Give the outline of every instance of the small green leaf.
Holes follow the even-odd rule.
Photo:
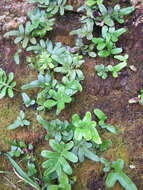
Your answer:
[[[105,128],[110,132],[114,134],[118,134],[118,133],[117,129],[112,125],[103,123],[105,124],[102,125],[103,128]]]
[[[56,101],[52,100],[47,100],[44,104],[45,107],[49,109],[50,109],[56,105],[58,103]]]
[[[106,8],[103,4],[99,4],[98,6],[100,11],[103,16],[105,16],[108,12]]]
[[[112,188],[115,184],[118,179],[118,174],[116,173],[109,173],[106,179],[106,183],[105,181],[106,185],[107,188]]]
[[[14,60],[16,64],[19,64],[20,63],[19,54],[23,51],[20,49],[18,49],[16,53],[14,55]]]
[[[115,48],[111,50],[111,54],[119,54],[123,51],[122,48]]]
[[[119,173],[118,171],[118,181],[120,182],[121,186],[125,188],[127,190],[137,190],[137,188],[135,184],[133,182],[124,172],[120,171]]]
[[[108,118],[107,117],[100,109],[94,109],[94,113],[98,118],[100,120],[104,121]]]
[[[98,54],[99,56],[105,58],[109,56],[110,54],[111,53],[107,50],[101,50],[103,51],[99,51]]]
[[[104,19],[105,24],[111,27],[114,26],[114,21],[110,18],[111,17],[107,15]]]
[[[98,50],[103,50],[105,48],[106,44],[103,42],[101,43],[99,43],[97,47]]]

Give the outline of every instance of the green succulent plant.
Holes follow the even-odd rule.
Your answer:
[[[99,122],[98,123],[101,128],[105,128],[105,129],[114,134],[117,134],[118,132],[116,128],[112,125],[104,123],[106,122],[104,121],[108,118],[107,117],[100,109],[94,109],[94,113],[99,120]]]
[[[96,71],[98,76],[102,78],[102,79],[106,79],[108,76],[108,67],[107,67],[102,64],[98,65],[96,65],[95,68]]]
[[[39,74],[38,76],[38,80],[36,80],[22,86],[21,89],[24,90],[31,88],[43,88],[43,89],[47,88],[49,90],[51,87],[50,81],[52,80],[51,77],[52,76],[48,73],[46,73],[46,75]]]
[[[0,67],[0,99],[4,98],[8,92],[8,96],[11,98],[13,98],[14,95],[13,90],[16,85],[16,82],[12,80],[14,79],[14,73],[12,72],[10,72],[7,78],[6,72],[2,69]]]
[[[71,95],[69,95],[65,92],[65,88],[64,86],[59,88],[58,87],[58,91],[54,90],[51,89],[49,92],[49,94],[52,99],[48,99],[44,104],[45,107],[49,109],[50,109],[56,105],[57,105],[57,109],[56,114],[58,115],[65,107],[65,103],[70,103],[72,100]]]
[[[88,54],[87,55],[94,58],[95,56],[96,58],[96,53],[94,52],[95,44],[94,43],[90,43],[89,46],[87,43],[87,45],[83,43],[83,42],[82,38],[77,38],[76,41],[76,48],[77,50],[82,52],[83,56],[84,55]]]
[[[104,57],[105,58],[109,56],[111,54],[118,54],[122,52],[122,48],[116,48],[115,42],[119,41],[118,40],[118,37],[123,34],[123,33],[127,31],[123,28],[121,28],[117,30],[116,31],[114,27],[110,28],[106,27],[108,26],[103,26],[102,29],[102,38],[93,38],[92,40],[96,45],[97,43],[97,50],[99,51],[98,54],[100,57]]]
[[[41,53],[37,55],[36,59],[32,57],[27,57],[27,62],[31,63],[29,65],[30,67],[35,69],[37,70],[42,74],[43,74],[48,71],[50,71],[50,69],[53,69],[55,67],[56,63],[53,63],[53,60],[50,55],[47,51],[42,51]]]
[[[65,4],[67,3],[67,0],[41,0],[43,1],[39,0],[30,0],[30,3],[34,3],[36,2],[40,3],[40,7],[45,8],[47,8],[47,12],[49,16],[52,16],[59,12],[61,16],[64,15],[65,10],[69,10],[69,11],[73,10],[73,7],[70,5]]]
[[[136,186],[130,178],[122,171],[124,166],[124,161],[122,159],[118,159],[118,160],[111,163],[111,168],[115,169],[114,170],[114,172],[110,172],[107,177],[106,180],[106,187],[108,188],[112,188],[115,184],[118,181],[124,189],[129,190],[137,190],[137,187]]]
[[[21,24],[19,25],[19,29],[17,30],[12,30],[4,34],[4,37],[7,38],[11,36],[16,36],[15,40],[14,41],[15,45],[16,44],[20,42],[21,42],[23,48],[26,48],[29,42],[32,44],[36,44],[37,40],[36,42],[36,38],[31,36],[31,33],[32,31],[30,27],[31,26],[31,22],[29,21],[27,21],[25,25],[25,27],[25,29],[23,24]]]
[[[71,152],[69,152],[72,148],[74,145],[74,144],[71,140],[70,142],[66,144],[62,142],[60,144],[55,142],[55,140],[50,140],[49,143],[50,147],[54,150],[54,152],[46,150],[43,150],[41,153],[42,157],[47,158],[48,158],[48,160],[43,162],[42,167],[46,169],[44,173],[45,176],[47,176],[52,173],[55,172],[56,172],[58,177],[61,177],[62,173],[63,172],[64,172],[69,175],[73,174],[72,173],[72,169],[68,162],[67,163],[66,159],[70,161],[71,162],[76,163],[78,160],[77,156]]]
[[[48,133],[45,137],[46,140],[50,140],[49,139],[54,137],[56,142],[64,141],[65,142],[70,141],[73,137],[73,131],[71,127],[70,126],[69,122],[66,120],[63,122],[58,119],[50,121],[51,122],[48,122],[44,120],[43,119],[40,115],[37,115],[37,120],[48,132]]]
[[[29,107],[35,104],[35,100],[31,100],[29,96],[25,93],[20,94],[22,95],[22,98],[26,107]]]
[[[93,161],[97,161],[95,162],[99,161],[99,157],[95,154],[95,150],[93,153],[92,147],[92,143],[88,142],[84,139],[80,140],[82,141],[78,141],[74,140],[74,146],[72,150],[73,153],[78,156],[79,161],[82,162],[86,159],[84,158],[87,158]]]
[[[77,55],[79,54],[75,55],[70,54],[66,56],[65,56],[62,61],[62,63],[60,60],[60,66],[58,66],[53,70],[56,72],[63,73],[61,74],[66,74],[66,77],[70,78],[71,81],[76,79],[79,80],[84,80],[84,76],[82,71],[80,69],[81,66],[84,61],[80,59],[82,59],[82,56]]]
[[[113,77],[116,78],[118,77],[118,72],[119,72],[127,66],[127,62],[122,62],[114,66],[110,65],[107,66],[109,67],[107,67],[110,72],[112,72]]]
[[[102,142],[97,130],[95,127],[96,127],[96,122],[94,121],[92,121],[92,117],[90,112],[86,112],[86,113],[83,119],[81,120],[78,114],[74,114],[72,117],[72,123],[75,128],[74,135],[75,140],[80,141],[84,138],[85,139],[88,141],[91,140],[96,143],[99,144],[103,143]]]
[[[103,3],[98,3],[98,8],[99,12],[98,13],[96,17],[95,15],[95,21],[96,25],[100,25],[101,26],[105,24],[106,24],[106,25],[111,27],[115,25],[114,20],[121,24],[124,23],[124,18],[123,18],[124,16],[129,14],[133,12],[136,9],[132,6],[124,8],[121,8],[119,4],[115,5],[114,8],[109,7],[108,10]]]
[[[12,130],[17,128],[21,126],[21,127],[25,126],[29,126],[30,124],[30,122],[29,121],[24,119],[25,118],[25,114],[21,109],[20,114],[20,116],[18,116],[16,121],[12,124],[8,126],[8,130]]]
[[[30,27],[31,31],[32,31],[32,35],[33,37],[37,37],[40,36],[40,38],[43,38],[49,30],[50,31],[53,30],[53,27],[55,20],[54,18],[49,18],[48,15],[45,10],[40,10],[39,8],[35,8],[34,13],[30,12],[29,11],[28,15],[32,23]]]

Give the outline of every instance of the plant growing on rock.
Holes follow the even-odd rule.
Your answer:
[[[19,25],[19,29],[17,30],[12,30],[4,34],[4,37],[7,38],[11,36],[16,36],[15,40],[14,41],[15,45],[16,44],[20,42],[21,42],[23,48],[26,48],[29,42],[32,44],[36,44],[36,38],[31,36],[31,33],[32,31],[30,27],[31,26],[31,22],[29,21],[27,21],[25,25],[25,27],[25,29],[23,24],[21,24]]]
[[[49,18],[47,12],[46,14],[45,10],[40,10],[39,8],[35,8],[34,13],[29,12],[28,15],[32,23],[30,27],[31,31],[32,31],[32,35],[33,37],[37,37],[40,36],[40,38],[43,38],[49,30],[50,31],[53,30],[53,27],[55,20],[54,18]]]
[[[99,120],[99,122],[98,123],[101,128],[104,128],[110,132],[114,134],[117,134],[118,133],[116,129],[113,125],[107,124],[106,125],[105,121],[107,118],[107,116],[99,109],[94,109],[94,113],[97,117]]]
[[[114,170],[114,172],[109,173],[106,179],[106,187],[108,188],[112,188],[115,184],[118,181],[124,189],[129,190],[137,190],[137,187],[136,186],[130,178],[122,171],[124,167],[124,161],[122,159],[118,159],[118,160],[111,163],[111,168],[115,169]]]
[[[77,55],[79,54],[75,55],[77,54],[74,55],[70,54],[66,56],[66,58],[65,56],[61,62],[60,60],[60,66],[58,66],[53,70],[56,72],[63,73],[61,74],[66,74],[66,78],[67,76],[71,81],[76,79],[79,80],[84,80],[84,76],[82,71],[80,69],[81,66],[84,61],[80,59],[82,59],[82,56]]]
[[[66,5],[67,1],[68,0],[30,0],[30,3],[34,3],[36,2],[40,3],[40,7],[44,8],[48,8],[46,10],[48,14],[48,16],[52,16],[59,12],[61,16],[64,15],[65,10],[71,11],[72,9],[73,11],[73,7],[70,5]]]
[[[72,96],[78,91],[82,91],[82,87],[81,87],[80,83],[75,80],[71,81],[67,81],[69,80],[65,78],[67,77],[63,78],[63,82],[65,85],[65,86],[61,84],[62,85],[57,85],[56,90],[52,89],[49,92],[50,99],[47,100],[44,104],[45,107],[49,109],[50,109],[54,106],[57,105],[57,109],[56,114],[58,115],[65,107],[65,103],[70,103],[72,100],[71,96]]]
[[[16,83],[17,82],[13,81],[14,77],[14,73],[12,72],[10,72],[7,78],[6,72],[2,69],[0,67],[0,99],[4,98],[6,95],[7,92],[9,94],[7,95],[11,98],[13,98],[14,95],[13,90],[16,85]]]
[[[127,54],[123,55],[125,56],[119,55],[114,56],[114,58],[120,60],[118,61],[122,61],[120,63],[114,66],[111,65],[105,66],[103,64],[97,65],[96,64],[95,69],[96,71],[98,76],[102,77],[102,79],[106,79],[108,76],[108,72],[111,72],[113,77],[116,78],[118,77],[118,72],[119,72],[127,66],[128,55]]]
[[[67,163],[66,159],[70,161],[71,162],[76,163],[78,160],[77,156],[73,153],[68,151],[71,150],[74,145],[74,144],[71,140],[70,142],[66,144],[63,142],[59,143],[61,144],[55,142],[55,140],[50,140],[49,143],[50,147],[54,150],[54,152],[46,150],[43,150],[41,153],[42,157],[47,158],[48,158],[48,160],[44,162],[43,162],[42,166],[43,168],[47,168],[44,173],[45,176],[47,176],[52,173],[55,172],[56,172],[57,176],[60,177],[61,177],[63,171],[64,172],[69,175],[73,174],[72,173],[72,169],[68,162]]]
[[[35,104],[35,100],[31,100],[29,96],[25,93],[20,94],[22,95],[23,100],[26,107],[30,107],[30,106]]]
[[[84,158],[87,158],[93,161],[99,162],[97,161],[99,161],[99,157],[95,154],[95,150],[94,152],[92,147],[93,145],[92,143],[87,141],[84,139],[83,139],[80,141],[74,140],[74,146],[72,150],[73,153],[78,156],[79,161],[82,162],[86,159]]]
[[[102,142],[97,130],[95,127],[96,127],[96,122],[94,121],[92,121],[92,117],[90,112],[86,112],[86,113],[83,119],[81,120],[78,114],[74,114],[72,117],[72,123],[75,128],[74,135],[75,140],[80,141],[84,138],[85,140],[86,138],[86,141],[92,140],[94,142],[98,144],[101,144]]]
[[[108,68],[109,67],[107,67],[102,64],[98,65],[96,65],[95,68],[96,71],[98,76],[102,78],[102,79],[106,79],[108,76],[108,70],[109,72]]]
[[[95,56],[96,58],[96,53],[94,51],[95,45],[96,44],[92,43],[88,45],[87,43],[87,45],[83,43],[83,42],[82,38],[77,38],[76,43],[76,49],[77,51],[81,51],[83,55],[87,55],[85,54],[89,55],[89,56],[94,58]]]
[[[30,83],[22,86],[22,89],[34,88],[39,87],[43,89],[42,91],[38,93],[37,98],[37,103],[41,106],[37,109],[40,110],[44,110],[42,109],[46,108],[50,109],[56,105],[57,105],[57,116],[65,107],[65,103],[70,103],[72,100],[71,96],[72,96],[79,91],[82,91],[82,87],[79,82],[75,80],[71,81],[69,80],[65,77],[63,77],[62,82],[64,84],[58,84],[56,80],[52,80],[52,78],[50,74],[48,73],[44,76],[40,74],[39,73],[38,80],[33,81]]]
[[[121,28],[117,30],[115,30],[115,28],[111,27],[113,28],[108,28],[107,26],[103,26],[102,29],[102,38],[93,38],[92,40],[96,45],[97,43],[97,50],[99,51],[98,54],[100,57],[104,57],[105,58],[109,56],[111,54],[118,54],[122,52],[122,48],[116,48],[115,42],[119,41],[118,40],[118,37],[123,34],[123,33],[127,31],[123,28]]]
[[[73,136],[73,128],[72,130],[71,125],[67,120],[63,121],[58,120],[60,119],[53,120],[49,122],[48,122],[45,120],[39,115],[37,115],[37,121],[46,129],[48,133],[45,137],[46,140],[50,140],[49,139],[54,137],[56,142],[58,142],[62,141],[67,142],[71,140],[72,140]]]
[[[24,119],[25,117],[25,113],[22,111],[20,111],[20,116],[18,116],[16,121],[12,124],[8,126],[8,130],[12,130],[17,128],[21,126],[21,127],[25,126],[29,126],[30,124],[30,122],[29,121]]]
[[[127,66],[127,62],[124,62],[120,63],[114,66],[110,65],[108,65],[108,69],[111,73],[112,72],[113,77],[116,78],[118,77],[118,72],[119,72],[124,68]]]
[[[132,6],[124,8],[121,8],[119,4],[115,5],[114,8],[109,7],[108,9],[105,7],[103,3],[99,4],[98,5],[98,13],[96,17],[95,15],[95,21],[96,25],[104,26],[102,25],[106,24],[106,25],[111,27],[115,25],[114,20],[121,24],[124,23],[124,16],[129,14],[133,12],[136,9]]]

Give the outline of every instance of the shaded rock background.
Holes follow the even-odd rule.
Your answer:
[[[137,8],[133,15],[127,18],[125,25],[129,31],[120,38],[119,45],[124,48],[124,51],[129,54],[129,65],[133,65],[137,68],[137,72],[130,71],[129,67],[123,70],[117,79],[110,77],[104,81],[96,75],[94,68],[96,64],[115,64],[113,59],[103,59],[99,58],[93,59],[86,57],[83,67],[83,71],[85,75],[85,79],[82,83],[84,91],[76,95],[74,103],[67,105],[65,110],[61,113],[59,118],[70,120],[73,113],[78,113],[82,118],[87,110],[93,112],[94,108],[100,108],[108,117],[108,123],[115,125],[119,131],[117,137],[101,130],[102,138],[105,139],[111,139],[113,143],[111,148],[101,155],[111,161],[121,158],[125,160],[125,167],[124,171],[129,175],[136,184],[139,190],[143,190],[143,121],[142,117],[143,113],[143,107],[138,104],[129,104],[128,100],[133,97],[137,96],[143,88],[143,7],[143,3],[137,4],[141,1],[132,0],[132,4],[137,5]],[[35,113],[31,108],[26,109],[23,104],[20,92],[16,91],[13,100],[7,97],[0,101],[0,151],[7,152],[11,147],[5,143],[5,137],[7,137],[11,140],[15,139],[24,141],[28,143],[32,143],[36,147],[35,151],[40,163],[42,162],[41,158],[38,156],[43,149],[49,147],[44,141],[45,131],[36,121]],[[27,0],[20,1],[18,0],[0,0],[0,65],[7,73],[14,72],[17,84],[16,88],[20,90],[20,86],[37,78],[37,72],[29,68],[25,60],[27,53],[23,51],[20,58],[21,62],[20,65],[15,65],[13,57],[18,48],[13,42],[12,38],[10,39],[4,39],[3,35],[6,31],[17,28],[20,23],[24,23],[27,18],[27,10],[33,10],[33,5],[29,4]],[[77,181],[72,190],[105,190],[105,180],[106,176],[102,171],[103,165],[88,160],[74,168],[74,175],[77,175]],[[69,36],[69,32],[74,29],[79,27],[79,22],[80,15],[75,12],[68,12],[62,17],[57,17],[57,22],[54,31],[48,35],[55,41],[61,41],[63,45],[75,46],[75,42],[76,36]],[[31,188],[23,184],[17,184],[18,179],[13,174],[9,175],[0,175],[0,190],[12,190],[19,187],[19,189],[26,190]],[[25,110],[26,118],[31,121],[31,125],[27,128],[21,128],[14,131],[7,131],[7,126],[11,124],[18,116],[20,109]],[[0,156],[0,171],[9,170],[13,171],[11,165],[6,158]],[[50,120],[56,118],[55,109],[42,115],[45,119]],[[36,90],[28,90],[27,93],[36,99]],[[75,7],[77,7],[86,1],[72,1]],[[114,1],[110,0],[108,4],[121,3],[124,5],[127,1]],[[118,183],[112,190],[121,190],[123,189]],[[130,169],[129,165],[134,165],[136,169]]]

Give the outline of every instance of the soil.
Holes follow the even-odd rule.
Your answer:
[[[117,79],[115,79],[111,76],[105,80],[103,80],[97,76],[94,68],[96,64],[116,64],[111,58],[105,59],[98,58],[92,59],[85,57],[85,61],[83,68],[85,79],[82,83],[83,87],[83,91],[75,96],[75,101],[71,104],[67,105],[65,110],[61,112],[59,118],[71,121],[71,114],[78,113],[82,118],[87,110],[91,112],[96,108],[100,108],[108,117],[108,123],[115,125],[119,132],[117,136],[101,131],[102,139],[112,139],[112,147],[100,155],[111,161],[121,158],[125,161],[125,166],[124,170],[135,183],[139,190],[143,190],[143,121],[142,117],[143,113],[143,106],[139,104],[128,104],[129,99],[137,96],[143,88],[143,7],[143,3],[140,3],[134,13],[126,19],[125,25],[128,30],[129,31],[120,38],[119,46],[123,47],[124,51],[129,54],[129,63],[127,68],[122,71]],[[7,97],[0,101],[0,151],[7,152],[10,148],[5,141],[6,136],[11,140],[15,139],[33,143],[36,148],[36,155],[40,154],[41,150],[49,146],[44,142],[45,130],[36,122],[35,113],[32,108],[26,109],[23,104],[20,92],[22,92],[19,87],[37,78],[37,72],[29,68],[25,60],[27,53],[24,49],[20,57],[20,65],[15,65],[13,57],[19,46],[17,46],[13,43],[13,39],[4,39],[3,34],[7,31],[17,28],[20,23],[24,23],[27,18],[27,11],[33,9],[33,5],[29,4],[27,0],[0,0],[0,65],[7,73],[14,72],[18,91],[15,91],[15,95],[13,99]],[[103,173],[101,164],[87,160],[74,169],[74,175],[77,176],[77,181],[73,187],[73,190],[105,190],[105,181],[106,175]],[[79,22],[80,15],[75,12],[68,12],[62,17],[58,17],[57,20],[54,31],[48,35],[55,42],[60,41],[63,45],[74,46],[75,42],[76,36],[69,36],[69,32],[79,26]],[[18,180],[13,174],[9,175],[0,175],[0,190],[8,190],[18,189],[26,190],[31,188],[21,183],[16,184]],[[11,124],[16,119],[20,109],[25,110],[26,118],[31,121],[30,127],[17,129],[16,131],[7,131],[7,126]],[[0,171],[12,171],[12,167],[6,158],[0,156]],[[56,119],[55,108],[51,111],[46,113],[42,113],[42,116],[47,120]],[[36,90],[28,90],[27,93],[36,99]],[[123,188],[118,184],[111,190],[122,190]],[[133,65],[137,68],[136,72],[132,71],[128,66]],[[109,0],[109,4],[120,3],[120,1]],[[82,3],[79,1],[74,1],[76,8]],[[132,0],[133,5],[137,4],[137,1]],[[134,169],[129,168],[130,165],[135,165]],[[125,1],[122,2],[124,6]]]

